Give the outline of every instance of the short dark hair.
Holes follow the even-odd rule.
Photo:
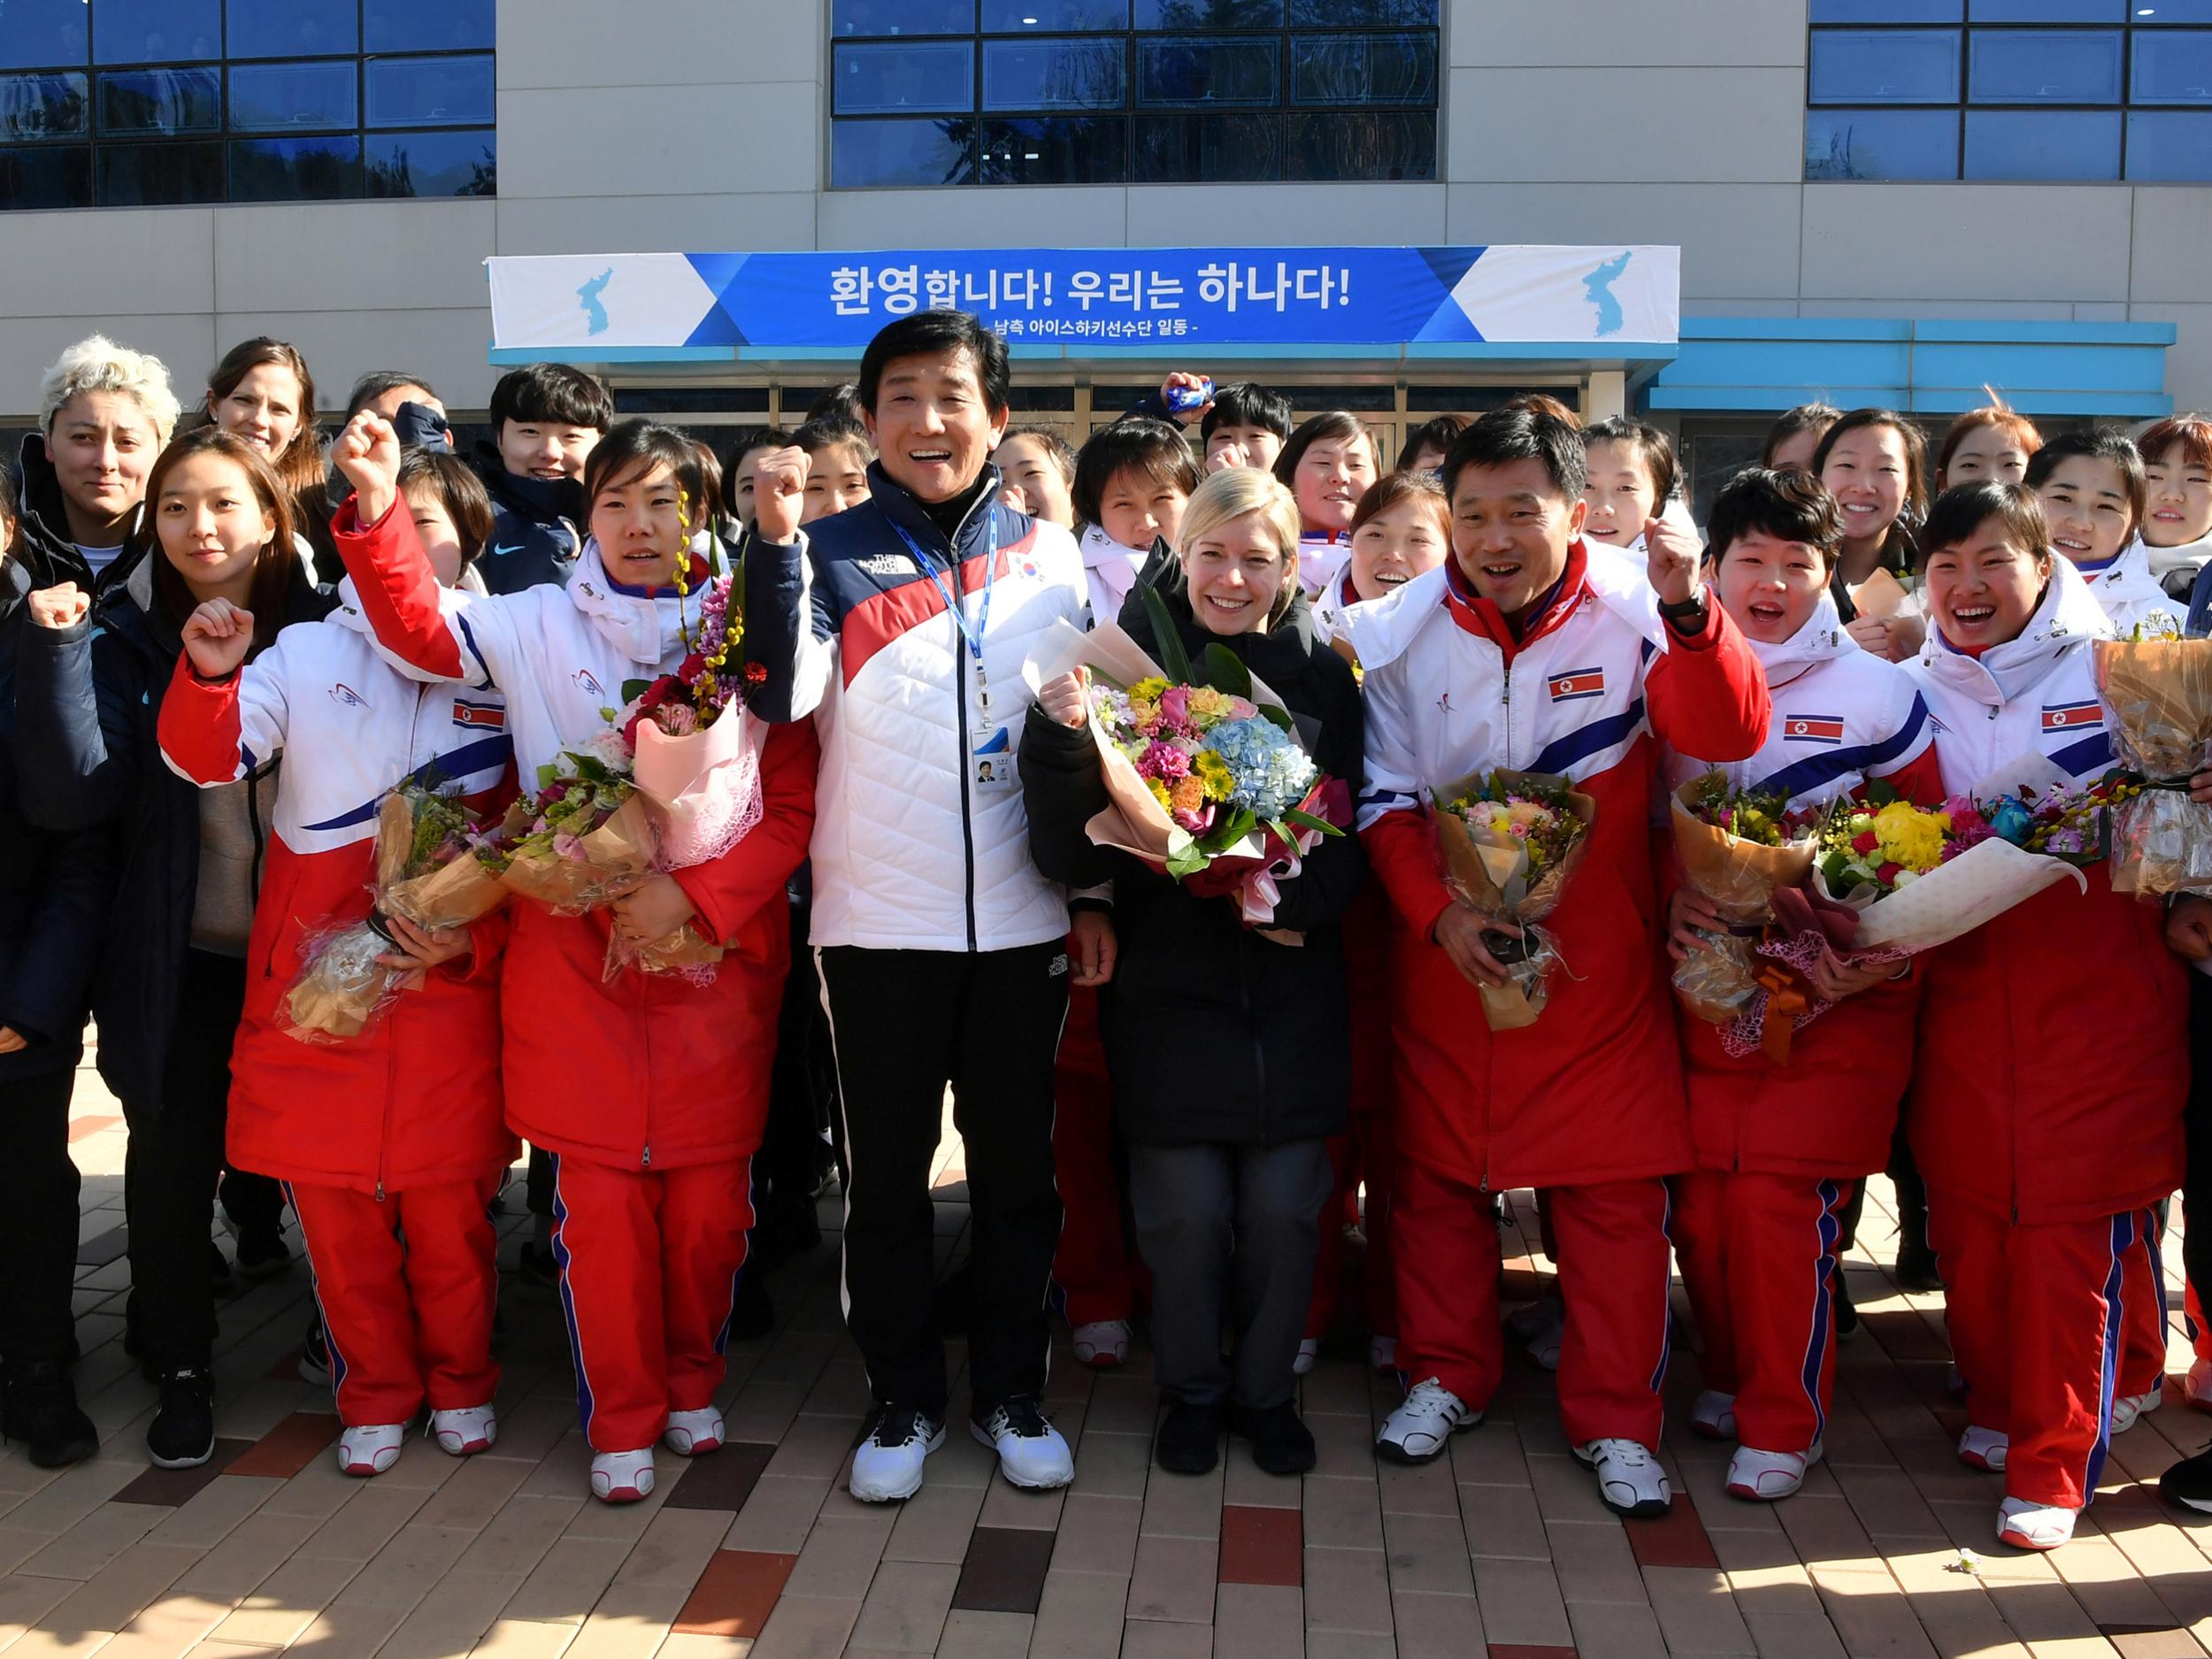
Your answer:
[[[734,472],[747,454],[756,449],[787,447],[792,442],[792,432],[779,426],[764,425],[735,427],[721,454],[726,472]]]
[[[2032,421],[2000,401],[1965,411],[1954,419],[1941,441],[1933,465],[1933,477],[1939,488],[1955,453],[1968,435],[1985,427],[1996,429],[2032,458],[2042,444],[2040,434]]]
[[[687,520],[695,531],[713,511],[697,443],[684,431],[635,417],[612,425],[586,460],[583,480],[587,517],[603,493],[665,465],[673,474],[692,506]]]
[[[2141,529],[2147,511],[2147,486],[2144,458],[2135,442],[2116,429],[2107,428],[2063,434],[2051,439],[2030,457],[2023,480],[2028,489],[2039,491],[2062,462],[2071,457],[2084,457],[2111,461],[2119,467],[2130,511],[2131,536]]]
[[[450,452],[411,447],[404,448],[396,477],[398,489],[403,496],[412,486],[423,486],[435,493],[459,535],[464,565],[475,562],[491,534],[495,514],[488,491],[474,470]]]
[[[1409,470],[1412,460],[1425,449],[1434,449],[1440,455],[1448,452],[1455,441],[1472,422],[1471,417],[1455,413],[1446,413],[1433,418],[1409,431],[1400,451],[1394,470],[1401,472]]]
[[[1306,452],[1317,442],[1365,442],[1379,475],[1379,453],[1371,430],[1356,415],[1347,411],[1328,411],[1308,419],[1293,432],[1276,457],[1272,470],[1278,480],[1294,489],[1295,469]]]
[[[2007,531],[2032,554],[2047,557],[2052,552],[2047,522],[2037,495],[2026,486],[1989,480],[1963,485],[1944,491],[1932,506],[1918,540],[1917,561],[1923,568],[1932,553],[1961,544],[1973,536],[1992,518],[2001,519]]]
[[[488,411],[495,437],[506,422],[571,426],[607,433],[615,422],[614,403],[604,384],[595,376],[565,364],[537,363],[511,371],[495,384]]]
[[[1837,500],[1816,477],[1801,471],[1753,467],[1736,473],[1716,495],[1709,514],[1707,556],[1717,567],[1737,541],[1753,534],[1763,534],[1786,542],[1809,544],[1818,549],[1832,570],[1844,541],[1844,526]]]
[[[1115,474],[1136,469],[1161,487],[1179,488],[1186,496],[1194,493],[1202,479],[1184,433],[1170,424],[1146,417],[1129,417],[1094,433],[1077,455],[1070,499],[1079,522],[1098,524],[1102,496]]]
[[[1494,467],[1525,459],[1540,459],[1554,486],[1570,503],[1580,498],[1586,481],[1586,458],[1579,428],[1557,417],[1525,407],[1502,407],[1481,416],[1455,442],[1442,467],[1442,480],[1448,497],[1455,494],[1457,478],[1466,467]]]
[[[1816,442],[1841,418],[1841,411],[1824,403],[1814,402],[1794,406],[1776,419],[1770,427],[1763,442],[1759,465],[1771,470],[1775,453],[1781,445],[1801,434],[1810,432],[1816,435]]]
[[[872,415],[876,410],[880,380],[890,363],[908,357],[933,357],[964,349],[972,357],[987,409],[995,411],[1008,407],[1011,387],[1010,358],[1005,342],[972,313],[949,310],[921,311],[896,319],[878,331],[864,351],[858,373],[857,396],[861,406]]]
[[[2212,421],[2201,414],[2184,413],[2164,418],[2147,427],[2135,440],[2147,465],[2170,448],[2181,447],[2185,464],[2199,466],[2212,466]]]
[[[1816,478],[1822,475],[1836,445],[1851,432],[1880,427],[1897,432],[1907,462],[1906,488],[1899,516],[1886,534],[1879,557],[1879,566],[1901,572],[1918,567],[1917,534],[1929,506],[1926,439],[1920,427],[1896,411],[1886,408],[1871,407],[1855,410],[1839,418],[1824,434],[1816,450],[1811,469]]]
[[[788,442],[811,457],[826,450],[849,445],[857,446],[868,459],[873,459],[875,451],[864,426],[857,421],[833,415],[810,419],[790,435]]]
[[[1201,439],[1209,439],[1219,426],[1257,426],[1271,432],[1279,439],[1287,440],[1294,427],[1294,408],[1288,397],[1267,386],[1249,381],[1231,384],[1217,390],[1213,403],[1201,421]]]
[[[1498,406],[1503,410],[1517,410],[1548,416],[1579,432],[1583,424],[1578,414],[1558,397],[1540,391],[1517,393]]]
[[[1448,545],[1450,539],[1450,518],[1448,502],[1440,486],[1430,472],[1400,471],[1383,475],[1366,491],[1356,506],[1346,534],[1348,540],[1369,521],[1409,500],[1416,502],[1434,517]]]
[[[368,373],[357,380],[349,396],[344,417],[349,422],[370,403],[391,392],[405,388],[418,388],[435,398],[437,394],[427,380],[420,376],[393,370],[380,370]]]
[[[1671,442],[1662,428],[1622,414],[1585,426],[1581,434],[1586,451],[1595,442],[1609,442],[1625,443],[1639,452],[1655,488],[1655,511],[1674,497],[1679,479],[1679,466]]]
[[[827,419],[841,419],[858,425],[863,409],[857,381],[848,380],[826,388],[813,398],[805,411],[803,425]]]

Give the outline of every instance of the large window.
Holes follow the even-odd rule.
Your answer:
[[[33,209],[401,196],[489,196],[495,193],[494,0],[0,0],[0,209]]]
[[[2212,0],[1811,0],[1805,176],[1813,180],[2212,180]]]
[[[1436,173],[1440,0],[833,0],[831,184],[835,187],[1282,180],[1432,180]]]

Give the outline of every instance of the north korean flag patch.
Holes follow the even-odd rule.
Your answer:
[[[504,730],[506,722],[506,710],[503,703],[478,702],[456,697],[452,706],[452,723],[458,726],[495,731]]]
[[[1603,696],[1605,690],[1605,678],[1601,668],[1591,667],[1553,674],[1548,677],[1550,699],[1555,703],[1584,700]]]
[[[2105,723],[2102,705],[2095,698],[2061,705],[2043,705],[2041,710],[2041,729],[2047,733],[2067,731],[2101,726]]]
[[[1832,746],[1841,744],[1844,735],[1844,721],[1842,717],[1829,715],[1794,715],[1785,717],[1782,732],[1785,741]]]

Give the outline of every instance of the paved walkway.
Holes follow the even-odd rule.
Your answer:
[[[1991,1534],[1998,1484],[1955,1463],[1939,1301],[1896,1294],[1876,1264],[1892,1242],[1881,1184],[1849,1271],[1867,1330],[1844,1349],[1826,1463],[1792,1502],[1767,1508],[1727,1499],[1717,1448],[1671,1432],[1665,1449],[1679,1495],[1665,1522],[1623,1525],[1566,1454],[1546,1376],[1518,1359],[1491,1419],[1427,1471],[1378,1469],[1367,1442],[1394,1390],[1363,1370],[1349,1342],[1325,1360],[1303,1395],[1322,1463],[1302,1484],[1258,1475],[1240,1447],[1204,1480],[1152,1474],[1147,1448],[1156,1403],[1143,1355],[1125,1374],[1095,1379],[1057,1354],[1049,1409],[1078,1449],[1078,1483],[1066,1494],[1023,1494],[993,1479],[987,1455],[956,1427],[919,1496],[899,1509],[853,1504],[841,1478],[867,1400],[858,1360],[839,1329],[834,1240],[774,1276],[779,1329],[733,1349],[726,1400],[732,1445],[690,1466],[664,1454],[654,1498],[618,1510],[590,1502],[556,1302],[509,1281],[497,1448],[464,1463],[413,1440],[393,1471],[364,1482],[334,1472],[329,1398],[293,1370],[309,1304],[303,1268],[224,1304],[216,1461],[200,1471],[151,1471],[142,1455],[153,1394],[122,1355],[121,1121],[88,1071],[74,1125],[85,1187],[79,1294],[81,1393],[104,1438],[98,1459],[53,1477],[0,1455],[0,1643],[10,1659],[248,1659],[281,1648],[311,1659],[733,1659],[930,1651],[966,1659],[1629,1659],[1646,1655],[2114,1656],[2147,1659],[2212,1652],[2212,1525],[2179,1525],[2143,1483],[2212,1436],[2212,1421],[2170,1403],[2116,1443],[2100,1501],[2072,1546],[2045,1558],[2000,1549]],[[940,1174],[939,1249],[949,1257],[966,1224],[956,1145],[949,1141]],[[1678,1347],[1669,1417],[1680,1425],[1697,1386],[1694,1356]],[[511,1263],[524,1222],[518,1183],[509,1190],[502,1259]],[[1523,1250],[1508,1292],[1532,1294],[1534,1271]]]

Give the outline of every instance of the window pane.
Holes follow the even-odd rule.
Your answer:
[[[1292,47],[1292,96],[1299,104],[1359,106],[1392,105],[1433,106],[1438,95],[1434,36],[1407,35],[1351,35],[1340,36],[1294,37]]]
[[[1140,183],[1279,180],[1282,175],[1283,120],[1279,115],[1271,113],[1140,116],[1135,124],[1133,180]]]
[[[1138,29],[1182,32],[1280,27],[1283,21],[1284,0],[1134,0],[1134,27]]]
[[[229,74],[229,123],[233,132],[266,132],[289,127],[313,128],[352,127],[357,125],[357,66],[354,59],[327,63],[234,66]]]
[[[1969,96],[1977,103],[2118,103],[2121,92],[2122,35],[2118,31],[1976,30],[1972,35]]]
[[[1287,119],[1286,177],[1294,180],[1384,180],[1433,179],[1436,166],[1436,127],[1432,111],[1379,111],[1372,113],[1290,114]]]
[[[1959,22],[1962,16],[1962,0],[1810,0],[1810,19],[1814,24],[1834,23],[1930,23]]]
[[[0,150],[0,208],[25,210],[58,209],[90,205],[90,150],[84,147],[53,147]]]
[[[365,50],[373,53],[399,51],[488,50],[495,46],[494,0],[364,0]]]
[[[97,152],[96,201],[102,206],[164,205],[220,202],[224,194],[224,146],[219,141],[183,143],[103,146]]]
[[[219,0],[102,0],[92,8],[95,61],[104,64],[173,63],[217,59],[221,56],[221,26]]]
[[[1970,20],[1980,23],[2048,22],[2116,23],[2126,20],[2131,0],[1970,0]]]
[[[1290,22],[1293,27],[1435,27],[1439,22],[1439,0],[1290,0]]]
[[[964,42],[926,44],[878,45],[839,45],[833,50],[834,111],[839,114],[894,113],[912,111],[965,111],[973,108],[973,48]]]
[[[229,199],[233,201],[328,200],[357,197],[363,194],[359,138],[351,136],[234,141],[231,145]]]
[[[937,121],[916,119],[832,122],[831,180],[833,187],[928,186],[972,182],[974,176],[970,148],[975,134],[973,119],[964,117]]]
[[[1130,0],[983,0],[982,28],[985,33],[1055,33],[1092,30],[1125,30],[1129,27]]]
[[[4,27],[0,27],[0,68],[28,68],[82,65],[88,61],[87,8],[82,0],[8,0]]]
[[[489,196],[496,194],[495,142],[492,128],[462,132],[449,131],[372,134],[367,141],[365,170],[365,193],[374,197]]]
[[[982,130],[980,182],[1002,184],[1118,183],[1127,179],[1127,127],[1125,118],[1115,116],[1036,119],[987,122]]]
[[[87,134],[89,123],[88,79],[81,73],[0,76],[0,139],[35,139]]]
[[[2128,117],[2126,177],[2131,180],[2191,182],[2212,181],[2212,112],[2162,111],[2131,113]]]
[[[2152,27],[2212,24],[2212,0],[2130,0],[2138,27]]]
[[[1956,103],[1960,89],[1960,35],[1958,30],[1913,31],[1820,31],[1810,37],[1810,96],[1813,103]]]
[[[1971,111],[1967,112],[1964,177],[1973,179],[2033,180],[2114,180],[2119,176],[2121,119],[2117,111]]]
[[[898,36],[968,33],[976,27],[976,0],[836,0],[833,9],[833,33],[839,36]]]
[[[2212,32],[2178,32],[2170,33],[2139,33],[2134,37],[2131,104],[2212,104]]]
[[[1955,111],[1863,109],[1809,110],[1807,121],[1805,173],[1808,180],[1925,180],[1957,178],[1959,164],[1959,114]]]
[[[99,81],[99,120],[102,134],[216,132],[221,129],[221,93],[219,72],[211,68],[141,71],[102,75]]]
[[[1141,106],[1271,105],[1279,100],[1278,44],[1270,39],[1225,39],[1215,41],[1165,41],[1139,42],[1138,102]]]
[[[358,50],[358,0],[227,0],[226,55],[232,59],[269,57],[312,57]]]
[[[371,127],[485,124],[495,119],[494,58],[487,57],[372,59],[366,65],[367,125]]]
[[[1065,109],[1112,109],[1125,104],[1125,39],[1117,35],[1102,40],[1010,41],[987,42],[983,49],[984,107],[987,110]]]

